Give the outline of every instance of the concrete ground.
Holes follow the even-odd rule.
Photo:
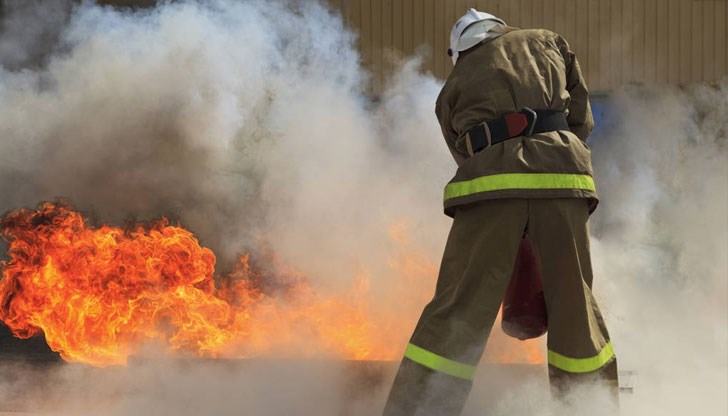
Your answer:
[[[42,338],[19,340],[0,332],[0,416],[38,415],[109,416],[173,415],[177,416],[213,414],[218,415],[329,415],[366,416],[380,414],[398,363],[390,361],[370,361],[255,359],[247,360],[183,358],[132,358],[127,367],[96,368],[85,365],[64,362],[46,346]],[[535,414],[548,416],[586,414],[582,411],[565,412],[551,403],[546,366],[484,363],[480,366],[463,416]],[[636,375],[624,377],[624,383],[633,385]],[[623,409],[632,397],[628,394],[622,394]]]

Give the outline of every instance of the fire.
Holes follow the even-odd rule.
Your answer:
[[[332,354],[354,359],[369,358],[380,347],[375,341],[369,317],[344,299],[328,299],[316,296],[304,279],[292,272],[284,272],[278,279],[285,281],[283,297],[292,298],[291,302],[280,301],[266,292],[264,276],[249,264],[249,256],[242,256],[238,270],[233,275],[224,277],[217,288],[213,276],[215,256],[209,249],[202,247],[192,233],[163,219],[149,224],[136,224],[126,230],[105,225],[97,228],[89,226],[81,214],[64,205],[45,203],[37,211],[20,210],[6,214],[1,223],[3,237],[10,242],[9,254],[12,260],[2,263],[3,278],[0,282],[0,318],[18,337],[26,338],[43,332],[50,347],[69,361],[78,361],[100,366],[123,363],[144,344],[152,340],[160,341],[171,350],[190,351],[202,356],[229,354],[252,356],[275,351],[284,354],[286,348],[305,338],[320,338],[323,348]],[[295,351],[304,356],[321,345],[309,342],[311,348]]]
[[[1,263],[0,298],[0,318],[18,337],[26,338],[43,333],[50,347],[65,359],[100,366],[125,364],[129,357],[152,345],[170,352],[208,357],[304,357],[325,356],[349,359],[399,359],[420,309],[430,294],[437,267],[423,255],[410,248],[406,236],[406,227],[394,227],[391,236],[400,249],[389,266],[401,277],[390,292],[396,293],[388,301],[400,309],[383,311],[373,307],[369,275],[362,269],[349,292],[323,296],[315,291],[306,277],[271,257],[263,271],[248,255],[241,256],[237,269],[229,275],[214,276],[215,254],[202,246],[191,232],[164,219],[149,223],[139,223],[122,228],[105,225],[94,227],[70,206],[60,203],[44,203],[35,210],[22,209],[8,213],[0,220],[1,235],[8,243],[10,260]],[[525,360],[543,360],[527,354]]]

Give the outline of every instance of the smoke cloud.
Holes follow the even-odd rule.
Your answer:
[[[11,0],[0,3],[0,15],[4,17],[0,21],[0,64],[5,68],[20,70],[24,68],[36,68],[46,63],[47,53],[50,48],[57,48],[61,33],[69,21],[71,0],[33,0],[23,1]]]
[[[392,201],[392,188],[415,180],[398,170],[398,148],[385,149],[383,141],[401,145],[410,134],[394,130],[404,127],[376,114],[364,93],[367,80],[353,46],[354,37],[331,11],[314,2],[219,2],[202,5],[184,1],[134,13],[87,5],[76,7],[46,65],[37,70],[13,70],[4,65],[1,84],[2,174],[3,210],[34,205],[39,201],[62,196],[103,222],[119,223],[131,217],[149,219],[169,214],[194,231],[226,263],[241,251],[264,241],[306,263],[327,271],[343,257],[348,265],[360,242],[370,240],[365,231],[350,234],[352,222],[365,218],[373,232],[381,233],[382,220],[391,221],[391,208],[407,200],[404,191]],[[42,27],[35,14],[26,12],[21,27]],[[430,116],[418,130],[433,138],[436,125]],[[438,83],[432,80],[419,85],[435,95]],[[419,139],[417,145],[433,148],[441,143]],[[381,215],[368,208],[381,202]],[[25,47],[8,45],[8,53]],[[323,246],[310,247],[312,237]],[[401,109],[402,114],[418,109]]]
[[[435,121],[433,105],[442,82],[419,72],[417,58],[402,64],[377,101],[368,96],[368,77],[354,46],[356,39],[335,13],[315,1],[165,2],[152,10],[121,11],[86,3],[45,8],[31,2],[6,2],[0,54],[0,211],[35,206],[39,201],[64,197],[99,221],[120,224],[131,218],[149,220],[167,214],[191,230],[218,255],[219,268],[226,269],[241,251],[269,249],[312,279],[315,287],[334,291],[351,286],[353,275],[369,276],[374,307],[416,318],[424,300],[414,287],[428,291],[435,285],[430,265],[438,263],[450,221],[441,212],[441,191],[455,169]],[[681,89],[627,87],[609,96],[608,117],[590,140],[601,203],[592,220],[596,296],[604,311],[622,369],[636,370],[640,376],[633,396],[622,395],[622,415],[726,414],[728,381],[728,119],[719,111],[728,105],[728,78],[713,86],[700,85]],[[96,415],[177,413],[264,414],[376,414],[383,404],[389,378],[357,397],[344,386],[352,371],[337,365],[259,367],[247,371],[234,366],[144,363],[124,369],[96,369],[66,364],[43,372],[17,364],[2,369],[11,376],[0,384],[0,404],[32,398],[39,411]],[[544,372],[509,372],[483,367],[465,414],[601,414],[599,401],[565,406],[549,402]],[[397,243],[422,254],[421,279],[403,283],[397,269]],[[404,344],[409,332],[391,341]]]
[[[727,76],[715,86],[697,85],[682,89],[629,88],[615,93],[611,100],[615,117],[605,120],[604,137],[597,137],[593,149],[598,185],[605,203],[601,212],[594,216],[594,240],[595,272],[600,278],[597,284],[605,304],[622,367],[639,371],[638,392],[626,402],[635,406],[635,414],[654,413],[677,414],[699,410],[702,414],[722,414],[728,412],[728,401],[724,393],[728,388],[728,200],[728,119],[721,111],[728,103],[728,80]],[[648,397],[654,398],[651,402],[640,400]]]

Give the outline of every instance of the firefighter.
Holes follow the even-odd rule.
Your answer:
[[[472,380],[507,287],[521,238],[526,234],[533,245],[543,281],[548,321],[548,371],[553,393],[562,398],[574,384],[588,380],[604,384],[616,399],[617,385],[617,363],[604,320],[591,291],[592,283],[588,220],[598,201],[593,180],[590,151],[585,142],[594,124],[587,89],[574,53],[562,37],[548,30],[524,30],[510,27],[493,15],[471,9],[452,27],[450,53],[454,66],[436,101],[436,112],[446,143],[459,168],[444,192],[444,212],[454,219],[446,245],[433,298],[425,307],[408,345],[384,408],[384,415],[460,415],[472,384]]]

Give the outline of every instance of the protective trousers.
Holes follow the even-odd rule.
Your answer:
[[[585,199],[502,199],[485,201],[458,207],[447,242],[433,299],[425,308],[412,336],[397,374],[384,410],[385,416],[418,415],[459,415],[471,388],[473,376],[500,307],[514,264],[520,240],[526,228],[542,273],[548,317],[548,361],[551,386],[555,393],[565,392],[571,383],[589,379],[606,384],[617,395],[617,371],[616,360],[602,316],[591,291],[592,273],[590,258],[588,220],[588,204]]]

